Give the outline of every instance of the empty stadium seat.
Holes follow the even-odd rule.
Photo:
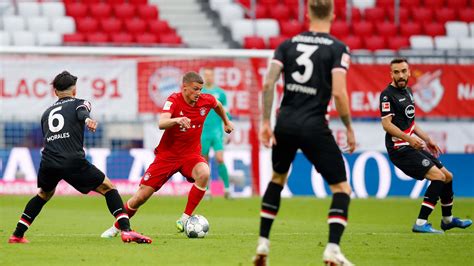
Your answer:
[[[256,36],[247,36],[245,37],[244,38],[244,43],[243,45],[245,49],[264,49],[266,45],[265,46],[265,41],[262,37]]]
[[[278,4],[274,6],[273,5],[270,9],[270,16],[275,19],[279,21],[281,21],[288,20],[290,16],[290,12],[287,6],[286,6],[282,4]]]
[[[119,33],[111,34],[111,41],[116,44],[127,44],[132,42],[133,40],[133,36],[130,34],[122,32]]]
[[[454,9],[445,7],[446,8],[441,8],[436,10],[435,15],[437,21],[441,23],[444,23],[449,21],[453,21],[457,19],[455,10]]]
[[[404,23],[400,24],[400,33],[404,36],[408,37],[414,35],[418,35],[422,33],[422,29],[420,24],[415,22],[406,22],[408,23]]]
[[[153,21],[149,21],[148,24],[148,32],[149,32],[156,35],[165,34],[167,34],[171,29],[167,21],[161,20],[155,20]]]
[[[232,21],[234,20],[243,19],[244,17],[244,10],[237,4],[227,4],[220,7],[219,12],[219,17],[220,15],[221,23],[225,26],[229,26]]]
[[[159,15],[158,9],[156,6],[146,5],[139,5],[137,8],[137,14],[141,19],[148,20],[154,20],[158,19]],[[130,3],[134,4],[131,2],[130,2]],[[134,0],[136,1],[138,0]]]
[[[424,33],[433,37],[435,36],[439,36],[447,34],[446,33],[444,24],[434,22],[432,23],[424,24]]]
[[[280,30],[279,25],[277,21],[273,19],[260,19],[256,20],[256,35],[264,38],[267,39],[270,37],[272,37],[280,35]]]
[[[363,9],[367,8],[374,7],[376,3],[376,0],[353,0],[353,5],[358,8]]]
[[[4,31],[12,32],[17,31],[22,31],[26,29],[26,24],[24,18],[20,16],[4,16],[3,19],[3,27]]]
[[[387,40],[388,48],[392,50],[398,50],[406,48],[409,48],[410,44],[409,39],[408,37],[400,36],[395,36]]]
[[[72,33],[68,34],[64,34],[63,37],[63,43],[67,45],[70,44],[79,44],[84,42],[85,41],[85,37],[84,34],[80,33]]]
[[[42,15],[41,14],[40,11],[40,4],[36,2],[19,2],[17,8],[18,6],[18,15],[25,17],[38,16]]]
[[[462,38],[458,39],[459,43],[459,48],[462,50],[473,50],[474,52],[474,37],[469,37],[471,38]]]
[[[441,50],[451,50],[458,49],[458,42],[456,38],[444,36],[436,36],[434,39],[434,44],[436,49]]]
[[[433,9],[426,7],[420,6],[422,7],[416,7],[412,8],[411,13],[411,18],[415,21],[419,22],[420,23],[428,23],[432,21],[434,16],[433,13]]]
[[[181,37],[174,33],[169,33],[171,34],[166,34],[160,37],[160,42],[165,44],[172,45],[178,45],[182,44],[182,40]]]
[[[12,44],[11,41],[11,36],[9,32],[4,31],[0,31],[0,45],[4,46],[8,46]]]
[[[371,36],[364,39],[365,44],[365,48],[372,51],[380,49],[384,49],[386,46],[385,39],[384,37],[373,35],[375,36]]]
[[[281,30],[281,34],[287,37],[291,37],[300,33],[304,31],[303,28],[303,24],[302,24],[295,20],[291,20],[289,21],[285,21],[281,22],[280,26]]]
[[[128,0],[129,3],[135,5],[139,6],[142,5],[146,5],[148,4],[148,0]]]
[[[133,19],[126,20],[125,23],[125,28],[127,29],[128,33],[135,34],[139,34],[144,33],[146,29],[146,25],[144,21],[142,19],[138,18],[131,18]]]
[[[243,43],[243,41],[244,37],[254,35],[254,26],[252,20],[246,19],[242,19],[240,20],[235,20],[231,22],[231,26],[230,26],[232,38],[235,41],[241,44]]]
[[[282,36],[276,36],[274,37],[270,37],[268,43],[269,41],[269,48],[272,49],[276,49],[281,43],[287,39],[286,37]]]
[[[406,21],[409,19],[410,15],[410,9],[404,5],[402,5],[399,9],[399,15],[398,13],[399,19],[399,21]],[[389,21],[391,21],[391,22],[395,20],[395,9],[393,8],[389,8],[387,11]]]
[[[62,37],[60,33],[54,32],[38,32],[36,38],[37,36],[37,44],[41,46],[58,46],[62,44]]]
[[[122,29],[122,21],[116,18],[112,17],[108,18],[106,18],[101,20],[100,23],[101,28],[103,32],[110,33],[116,33],[121,31]]]
[[[74,33],[76,30],[76,25],[75,20],[71,17],[55,17],[57,18],[52,18],[51,25],[52,31],[63,34],[70,33]]]
[[[360,37],[358,36],[351,35],[343,38],[342,40],[349,48],[353,50],[360,49],[362,48],[362,42]]]
[[[408,8],[420,6],[422,5],[421,2],[421,0],[400,0],[400,6],[403,7]]]
[[[373,8],[368,8],[364,10],[364,16],[366,20],[376,22],[384,21],[386,16],[385,11],[385,9],[381,7],[371,7]]]
[[[351,21],[355,22],[360,21],[362,17],[361,12],[359,8],[353,7],[351,10]],[[336,13],[336,19],[345,21],[346,19],[346,14],[347,16],[346,10],[340,10],[340,12]]]
[[[82,3],[72,3],[66,5],[66,14],[67,16],[71,16],[77,19],[77,18],[81,18],[86,17],[88,12],[88,6]]]
[[[42,16],[49,17],[61,17],[65,16],[65,7],[63,3],[59,2],[45,2],[41,4],[41,12]]]
[[[428,36],[418,35],[414,35],[409,38],[410,42],[410,45],[412,49],[434,49],[434,45],[432,37]]]
[[[423,0],[423,5],[426,6],[432,7],[435,8],[440,8],[444,6],[445,4],[445,0]],[[449,1],[451,0],[447,0]]]
[[[459,21],[456,21],[452,22],[448,22],[445,24],[446,30],[446,35],[452,37],[461,38],[465,38],[469,36],[469,28],[467,23]]]
[[[120,19],[129,19],[135,16],[135,6],[127,3],[122,3],[124,4],[114,5],[113,7],[115,16]]]
[[[472,8],[466,8],[458,10],[459,18],[459,20],[466,22],[473,22],[474,20],[474,7],[470,7]]]
[[[136,43],[143,44],[154,44],[158,42],[159,40],[156,35],[148,33],[143,33],[145,34],[139,34],[135,35],[135,37]]]
[[[255,10],[255,18],[267,18],[268,16],[268,11],[266,6],[259,4],[257,4]]]
[[[386,8],[390,8],[394,7],[395,1],[396,0],[376,0],[376,5],[380,7]]]
[[[11,33],[12,35],[13,45],[18,46],[32,46],[36,45],[36,43],[34,33],[27,31],[16,31]]]
[[[233,2],[233,0],[210,0],[209,3],[211,9],[215,11],[218,11],[220,9],[221,5],[224,5],[229,4]]]
[[[361,22],[357,22],[353,23],[353,32],[354,34],[359,36],[362,37],[370,36],[374,34],[374,27],[372,22],[366,21],[359,21]]]
[[[92,43],[105,43],[109,41],[109,37],[107,34],[100,32],[94,32],[86,35],[86,38],[87,42]]]
[[[85,17],[87,18],[82,18],[77,20],[76,22],[77,22],[76,26],[78,31],[84,33],[90,33],[94,32],[98,30],[98,22],[96,19],[89,17]]]
[[[331,34],[340,39],[348,35],[349,35],[350,30],[349,26],[346,22],[338,20],[336,20],[331,26],[331,31],[330,29]],[[282,30],[283,32],[283,29]]]
[[[467,7],[468,5],[468,0],[449,0],[447,1],[446,2],[447,6],[451,8],[459,9],[460,10]]]
[[[15,15],[15,7],[12,3],[8,2],[0,2],[0,16],[11,16]],[[0,23],[1,25],[1,20]]]
[[[389,37],[396,36],[398,33],[398,26],[394,23],[386,21],[386,22],[376,24],[376,29],[378,34],[385,37]]]
[[[49,31],[50,27],[50,23],[48,18],[46,17],[28,17],[26,18],[27,26],[28,27],[26,27],[28,31],[37,32],[44,32]]]
[[[122,4],[126,2],[126,0],[105,0],[107,3],[113,5]],[[97,0],[92,0],[95,1]],[[98,0],[100,1],[102,0]]]
[[[98,3],[90,6],[90,14],[97,19],[100,19],[105,18],[111,16],[112,12],[112,8],[111,5],[104,3]]]

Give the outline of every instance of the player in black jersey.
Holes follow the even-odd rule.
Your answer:
[[[343,157],[328,126],[326,117],[329,100],[334,96],[336,107],[347,130],[347,152],[353,152],[355,148],[355,139],[352,127],[346,84],[346,73],[349,67],[350,54],[346,45],[329,34],[331,23],[334,17],[334,5],[332,0],[309,0],[308,5],[310,21],[310,31],[304,32],[284,41],[276,50],[264,82],[263,91],[263,122],[261,130],[261,140],[266,147],[272,147],[273,176],[263,196],[261,210],[260,234],[254,264],[265,266],[270,247],[269,235],[271,227],[279,209],[282,189],[286,183],[289,168],[299,148],[327,182],[333,194],[333,198],[328,217],[329,231],[329,241],[323,254],[323,261],[329,265],[352,265],[340,251],[339,243],[347,222],[351,188],[347,181]],[[275,85],[282,71],[284,76],[284,93],[273,133],[270,124],[270,119]]]
[[[120,225],[122,232],[122,242],[152,243],[151,239],[135,232],[130,229],[129,217],[125,211],[122,199],[112,183],[100,170],[86,160],[83,147],[84,131],[85,126],[94,133],[97,127],[97,122],[90,118],[91,105],[88,101],[75,98],[77,77],[65,71],[56,76],[52,84],[58,98],[57,102],[47,109],[42,116],[41,121],[44,140],[44,146],[38,176],[39,193],[28,202],[13,234],[9,239],[9,243],[29,243],[24,234],[46,203],[54,194],[56,186],[60,180],[64,180],[85,195],[93,190],[105,196],[108,208],[111,213]]]
[[[407,60],[403,58],[396,58],[391,61],[391,76],[393,80],[380,95],[380,109],[383,128],[386,132],[385,142],[390,159],[393,164],[409,176],[419,180],[426,178],[432,181],[426,191],[418,218],[412,229],[413,232],[428,233],[443,233],[442,231],[434,229],[427,221],[439,198],[441,199],[442,216],[441,227],[445,231],[455,227],[466,228],[472,224],[471,220],[463,220],[452,216],[453,196],[452,180],[453,176],[442,164],[437,158],[441,151],[437,144],[415,123],[415,107],[414,98],[411,89],[407,86],[410,75],[410,70]]]

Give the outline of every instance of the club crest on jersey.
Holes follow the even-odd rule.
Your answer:
[[[423,159],[422,161],[422,165],[425,167],[429,166],[430,164],[429,160],[427,159]]]
[[[418,107],[424,112],[429,112],[438,106],[443,97],[444,93],[444,88],[440,80],[442,72],[441,70],[437,70],[433,72],[428,72],[421,75],[417,78],[417,82],[413,87],[413,97],[410,93],[410,97],[412,101],[416,101]]]
[[[151,176],[152,175],[148,172],[146,172],[143,178],[145,181],[149,180],[149,179]]]
[[[390,102],[382,102],[382,112],[389,112],[390,110]]]
[[[205,107],[201,107],[203,108],[200,108],[200,114],[201,116],[205,116],[207,109]]]
[[[409,118],[413,118],[415,115],[415,107],[412,105],[410,105],[406,107],[405,110],[405,115]]]

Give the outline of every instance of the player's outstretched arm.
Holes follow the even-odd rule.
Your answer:
[[[381,121],[382,121],[382,125],[384,130],[390,135],[406,141],[414,148],[416,149],[420,149],[424,148],[424,143],[421,139],[414,137],[411,136],[405,133],[392,123],[392,117],[390,114],[389,116],[383,117]]]
[[[183,128],[190,128],[190,124],[191,120],[189,118],[185,117],[181,117],[171,118],[171,113],[166,112],[161,114],[159,121],[159,129],[164,130],[165,130],[174,126],[178,125]]]
[[[344,149],[351,154],[355,149],[356,143],[355,139],[355,135],[352,126],[352,122],[349,104],[349,99],[346,86],[346,72],[337,71],[332,73],[332,94],[334,97],[336,108],[342,121],[346,128],[347,140],[347,147]]]
[[[276,144],[276,141],[273,135],[270,122],[272,108],[273,102],[275,85],[279,78],[282,71],[282,66],[275,63],[271,63],[265,78],[263,86],[263,98],[262,96],[263,104],[263,112],[262,125],[260,131],[260,138],[262,143],[267,147],[271,147],[272,144]]]
[[[232,123],[227,115],[225,110],[224,107],[221,102],[217,100],[217,104],[214,110],[219,116],[222,120],[224,124],[224,131],[229,134],[230,133],[233,131],[233,123]]]

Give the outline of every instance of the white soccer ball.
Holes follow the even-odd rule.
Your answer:
[[[185,224],[184,229],[186,235],[190,238],[202,238],[206,236],[209,230],[209,224],[207,220],[204,216],[200,215],[191,215],[193,216],[189,217]]]

